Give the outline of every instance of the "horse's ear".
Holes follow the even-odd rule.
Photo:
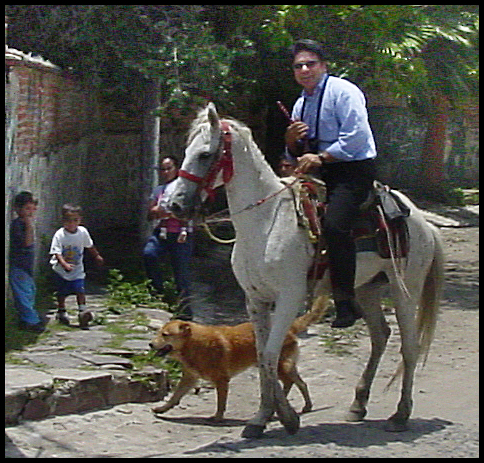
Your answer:
[[[208,117],[211,127],[210,153],[215,153],[219,147],[220,139],[220,119],[215,106],[211,101],[207,107],[208,113]]]
[[[210,102],[207,107],[208,113],[208,118],[211,125],[212,129],[218,129],[220,120],[215,106],[212,102]]]

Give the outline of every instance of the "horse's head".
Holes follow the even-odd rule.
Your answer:
[[[190,218],[193,214],[197,205],[201,204],[201,194],[211,192],[219,172],[223,171],[224,181],[228,181],[230,176],[228,172],[231,170],[230,144],[228,124],[221,121],[213,103],[209,103],[207,107],[200,112],[192,125],[189,133],[185,155],[179,174],[176,186],[170,201],[169,207],[174,214],[181,218]]]

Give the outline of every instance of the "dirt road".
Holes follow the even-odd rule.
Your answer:
[[[327,322],[312,326],[301,340],[300,373],[308,384],[314,405],[313,411],[301,416],[301,428],[296,435],[288,436],[278,421],[271,422],[263,438],[247,440],[240,437],[245,421],[253,415],[258,405],[258,377],[256,369],[251,369],[232,380],[225,423],[217,426],[205,420],[215,410],[215,391],[205,385],[198,395],[190,394],[179,406],[160,418],[151,414],[149,404],[127,404],[100,411],[76,415],[54,417],[37,422],[27,422],[6,430],[6,455],[34,457],[182,457],[186,458],[215,457],[225,458],[278,457],[395,457],[402,458],[479,457],[479,366],[478,226],[463,228],[441,228],[446,245],[446,288],[435,339],[425,368],[419,367],[416,373],[414,392],[414,407],[409,430],[403,433],[389,433],[383,430],[384,421],[395,409],[399,392],[396,386],[384,394],[383,390],[399,359],[399,337],[394,315],[387,315],[393,332],[372,390],[367,417],[362,423],[346,423],[343,417],[352,400],[354,387],[368,356],[369,344],[363,321],[334,340]],[[303,403],[297,390],[292,390],[289,399],[298,410]]]

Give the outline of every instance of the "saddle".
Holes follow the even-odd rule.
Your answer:
[[[357,252],[364,252],[371,251],[376,252],[383,258],[401,258],[407,256],[409,249],[408,229],[404,219],[410,214],[410,210],[388,186],[376,181],[367,199],[360,207],[360,214],[355,222],[352,232]],[[293,183],[292,187],[299,225],[307,230],[311,241],[316,248],[319,255],[325,248],[321,225],[324,221],[324,215],[326,200],[326,189],[324,183],[312,177],[305,177],[301,181]],[[288,185],[291,181],[291,176],[287,180],[281,179]]]
[[[404,219],[409,216],[410,210],[390,188],[390,187],[379,182],[375,181],[368,198],[360,207],[360,215],[356,221],[352,232],[355,240],[356,248],[357,252],[370,251],[376,251],[383,258],[402,258],[407,256],[409,251],[409,240],[407,224]]]

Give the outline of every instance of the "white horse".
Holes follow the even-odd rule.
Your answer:
[[[248,423],[242,433],[243,437],[256,437],[262,434],[266,424],[275,411],[279,419],[289,433],[295,433],[299,428],[299,417],[288,402],[277,379],[278,360],[284,337],[293,320],[304,305],[307,294],[307,272],[312,262],[313,250],[307,231],[299,227],[291,191],[286,189],[264,158],[253,139],[249,128],[234,120],[220,119],[214,106],[211,102],[194,120],[188,139],[186,153],[170,206],[175,214],[185,217],[191,216],[203,190],[210,192],[217,177],[223,176],[231,217],[236,233],[236,241],[232,255],[233,272],[246,295],[248,313],[255,328],[260,374],[261,396],[259,411]],[[371,336],[371,356],[357,385],[355,398],[351,406],[348,418],[353,421],[362,420],[365,415],[371,385],[390,333],[390,329],[381,310],[380,301],[383,288],[389,284],[394,302],[401,336],[403,361],[400,370],[403,375],[401,398],[396,412],[388,420],[389,430],[404,430],[411,412],[413,376],[419,354],[427,355],[435,326],[443,278],[443,253],[438,231],[425,221],[421,213],[409,199],[399,192],[399,197],[412,210],[406,221],[409,233],[410,250],[399,276],[390,259],[383,259],[375,252],[358,252],[356,279],[357,297]]]

